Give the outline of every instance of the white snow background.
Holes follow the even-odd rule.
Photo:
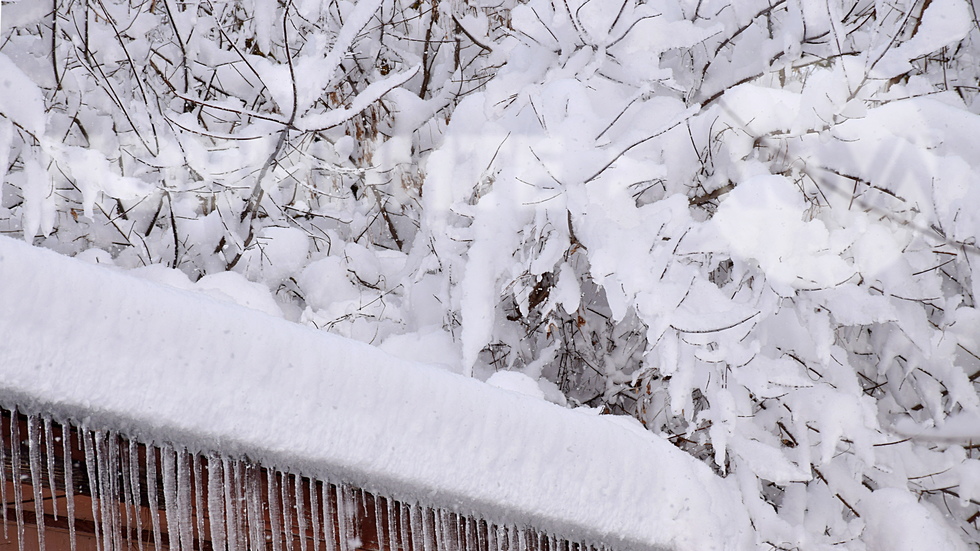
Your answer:
[[[980,548],[980,280],[974,269],[980,255],[980,7],[967,0],[466,0],[292,0],[108,0],[85,2],[4,0],[0,37],[0,233],[95,264],[100,271],[5,243],[3,348],[41,371],[8,368],[12,394],[26,400],[49,391],[46,402],[163,440],[182,438],[360,482],[388,472],[376,487],[422,501],[440,469],[474,469],[481,478],[443,482],[431,499],[490,515],[508,514],[641,545],[723,545],[806,551]],[[372,429],[404,446],[427,442],[428,456],[399,459],[392,451],[352,464],[353,451],[319,442],[320,436],[342,437],[360,452],[380,446]],[[366,418],[350,426],[310,424],[307,441],[269,427],[333,417],[333,405]],[[160,348],[171,352],[123,364],[112,359]],[[191,425],[185,402],[209,412]],[[43,375],[55,367],[69,370],[65,382]],[[691,466],[670,445],[712,470]],[[449,371],[489,382],[460,382]]]

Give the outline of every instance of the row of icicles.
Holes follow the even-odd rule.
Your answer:
[[[182,447],[167,445],[145,445],[112,432],[55,422],[51,418],[4,409],[0,437],[0,493],[4,538],[16,537],[19,551],[25,551],[25,524],[35,524],[38,548],[46,551],[47,528],[67,530],[71,551],[162,551],[166,549],[177,551],[360,551],[610,551],[603,546],[572,542],[525,527],[498,524],[448,511],[378,496],[354,487],[265,468],[248,460],[192,453]],[[8,521],[16,522],[16,534],[9,534]]]

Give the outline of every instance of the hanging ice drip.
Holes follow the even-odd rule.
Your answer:
[[[3,536],[0,549],[87,551],[607,551],[604,547],[572,542],[522,526],[504,525],[442,509],[392,499],[348,485],[262,466],[245,458],[226,457],[214,452],[204,455],[172,443],[143,443],[111,431],[0,407],[0,497],[5,505],[2,510]]]

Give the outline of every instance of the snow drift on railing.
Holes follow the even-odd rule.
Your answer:
[[[45,417],[3,410],[0,444],[0,499],[13,505],[12,511],[2,510],[5,539],[10,539],[7,523],[17,523],[15,536],[20,550],[36,535],[39,549],[46,549],[46,527],[67,529],[71,551],[77,550],[79,535],[94,539],[96,550],[198,550],[343,551],[366,550],[439,551],[607,551],[606,547],[565,540],[524,526],[502,525],[440,509],[384,498],[355,487],[268,469],[248,460],[192,453],[180,446],[142,444],[109,431],[91,430]],[[77,510],[76,497],[90,497],[90,510]],[[10,484],[14,494],[8,501],[6,481],[22,480],[22,484]],[[30,535],[25,525],[36,527]]]
[[[631,420],[573,410],[500,389],[435,368],[394,358],[374,348],[197,294],[154,284],[0,237],[0,403],[30,415],[83,427],[82,447],[95,455],[85,462],[100,483],[98,461],[127,461],[111,450],[100,460],[99,446],[122,446],[111,435],[123,435],[162,453],[160,465],[147,461],[167,482],[170,470],[177,476],[163,487],[164,495],[186,488],[186,478],[198,476],[186,457],[221,457],[223,473],[232,473],[247,494],[247,465],[260,464],[278,480],[315,480],[318,489],[329,483],[399,504],[413,515],[448,515],[502,528],[518,549],[530,549],[523,526],[587,545],[624,549],[730,550],[750,548],[752,537],[740,495],[731,479],[720,479],[705,466]],[[412,531],[414,551],[444,551],[430,540]]]

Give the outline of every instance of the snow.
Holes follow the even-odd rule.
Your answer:
[[[45,129],[45,104],[41,91],[31,78],[26,75],[6,54],[0,53],[0,111],[7,120],[15,123],[37,137],[41,136]],[[28,7],[30,2],[21,2],[18,6]]]
[[[867,524],[865,535],[868,551],[918,551],[924,549],[941,549],[951,551],[964,551],[968,548],[965,543],[947,528],[941,520],[937,521],[942,515],[938,510],[927,504],[917,502],[914,496],[899,489],[888,488],[875,491],[865,499],[862,505],[865,512],[863,516]]]
[[[155,11],[125,0],[100,2],[94,19],[85,2],[58,2],[56,13],[30,0],[4,0],[0,70],[0,232],[101,266],[117,282],[128,269],[143,287],[89,285],[66,300],[74,268],[30,295],[55,331],[48,354],[73,345],[86,366],[121,351],[125,363],[170,350],[147,364],[150,374],[189,362],[175,379],[215,384],[213,390],[175,389],[175,403],[208,402],[195,411],[224,423],[208,434],[168,409],[145,436],[202,450],[236,449],[346,480],[375,480],[379,489],[430,501],[413,464],[397,470],[294,444],[300,436],[271,437],[265,427],[324,422],[336,402],[413,430],[419,410],[441,423],[467,423],[475,436],[424,430],[431,448],[470,460],[458,447],[496,451],[471,463],[503,469],[519,455],[492,427],[537,438],[526,461],[566,466],[547,422],[579,426],[569,411],[527,409],[520,400],[592,406],[593,421],[629,432],[652,431],[736,481],[759,547],[864,550],[889,528],[856,516],[872,489],[897,488],[944,513],[922,516],[969,541],[980,541],[976,519],[980,475],[975,465],[980,389],[980,277],[976,277],[980,159],[980,30],[966,0],[812,2],[800,0],[617,2],[526,0],[420,3],[383,0],[218,2],[208,10],[167,0]],[[250,469],[233,457],[226,470],[229,515],[241,521],[223,536],[237,547],[255,539]],[[233,438],[225,410],[255,408],[250,396],[290,403],[288,412],[256,410],[242,441]],[[448,506],[504,515],[477,491],[452,485],[436,491]],[[130,413],[159,397],[140,394],[100,413],[100,419],[137,426]],[[285,320],[379,346],[380,351],[287,328]],[[324,435],[362,441],[375,425],[360,422]],[[492,379],[459,398],[454,372]],[[514,526],[503,526],[487,547],[508,549]],[[160,309],[161,296],[185,296],[170,314],[146,317]],[[92,311],[126,325],[118,336],[109,321],[91,327]],[[288,509],[294,486],[274,488]],[[417,528],[431,511],[416,508],[411,516]],[[599,416],[600,410],[626,414],[639,421]],[[259,205],[247,200],[257,184],[264,192]],[[597,443],[589,429],[571,441]],[[64,415],[82,415],[69,399]],[[147,384],[171,379],[141,374]]]
[[[278,284],[303,268],[306,264],[310,245],[310,240],[306,233],[296,228],[280,227],[267,227],[262,229],[256,239],[256,246],[245,250],[240,262],[246,275],[252,280],[265,280]]]
[[[749,549],[753,538],[735,486],[656,435],[628,429],[604,416],[580,413],[428,366],[398,359],[372,347],[295,325],[239,306],[129,276],[112,269],[73,260],[0,237],[1,333],[0,402],[134,436],[151,443],[188,445],[188,451],[248,455],[268,465],[334,480],[340,479],[399,499],[412,500],[505,522],[528,523],[563,536],[640,549]],[[182,484],[174,472],[170,449],[164,456],[165,494],[169,517]],[[86,453],[95,456],[97,443],[86,442]]]
[[[391,355],[407,360],[440,367],[450,371],[459,372],[461,360],[458,348],[454,343],[451,334],[437,326],[429,326],[417,332],[406,334],[393,335],[384,340],[379,346],[381,350]]]
[[[840,250],[835,250],[827,229],[820,220],[805,221],[806,205],[792,183],[782,176],[771,175],[752,178],[740,184],[720,207],[713,221],[718,233],[728,241],[732,252],[747,261],[754,261],[766,272],[770,285],[781,294],[789,294],[794,289],[832,286],[843,282],[856,273],[840,257]]]
[[[962,412],[946,418],[940,427],[923,427],[906,419],[896,422],[893,428],[894,432],[912,437],[929,441],[971,441],[980,439],[980,414]]]
[[[497,371],[490,376],[485,382],[491,386],[524,395],[540,399],[544,399],[545,395],[536,380],[522,373],[514,371]]]
[[[908,61],[928,54],[962,39],[971,31],[972,19],[967,0],[932,0],[922,14],[920,23],[914,36],[900,46],[888,49],[874,67],[873,77],[886,78],[912,69]]]
[[[193,287],[219,300],[223,300],[256,310],[275,317],[283,317],[282,310],[271,296],[268,288],[261,284],[247,280],[244,276],[235,272],[220,272],[203,276]]]

